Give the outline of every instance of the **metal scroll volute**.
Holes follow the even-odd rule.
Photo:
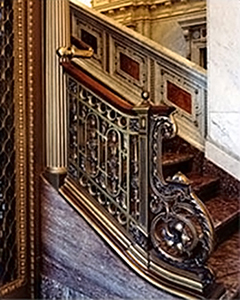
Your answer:
[[[92,48],[90,47],[87,49],[79,49],[73,45],[74,46],[66,47],[61,47],[56,50],[58,56],[63,59],[82,58],[90,58],[92,57],[94,52]]]

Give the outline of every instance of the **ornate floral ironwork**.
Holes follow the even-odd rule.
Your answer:
[[[171,181],[167,182],[164,180],[162,172],[162,165],[158,160],[161,155],[162,139],[172,137],[176,131],[173,119],[157,115],[152,115],[150,119],[151,126],[150,133],[150,159],[150,180],[151,190],[150,209],[153,215],[150,234],[153,246],[161,257],[169,262],[183,266],[191,267],[203,265],[211,251],[213,246],[213,228],[211,220],[202,202],[193,194],[185,176],[179,173],[174,176]]]
[[[131,215],[135,217],[137,221],[139,217],[139,204],[140,200],[139,189],[139,166],[138,147],[138,140],[137,136],[133,136],[131,140],[132,154],[133,152],[131,163],[131,169],[130,167],[131,175],[130,173],[131,179],[131,205]]]
[[[131,233],[135,242],[144,249],[147,250],[148,248],[148,239],[146,235],[142,232],[137,224],[133,222],[130,222],[129,232]]]
[[[130,227],[130,220],[137,220],[139,215],[139,197],[138,148],[138,140],[139,120],[137,115],[128,115],[123,113],[99,97],[69,76],[68,81],[69,123],[68,173],[81,186],[91,195],[126,229]]]
[[[149,247],[153,246],[159,256],[165,261],[181,268],[203,268],[205,262],[213,247],[213,229],[211,220],[204,206],[191,190],[186,178],[183,174],[178,173],[170,181],[166,182],[163,177],[161,159],[162,153],[162,140],[170,138],[176,133],[175,124],[171,118],[152,113],[150,102],[144,101],[142,105],[134,109],[132,115],[124,113],[91,91],[68,75],[69,125],[69,137],[70,141],[68,159],[68,174],[100,204],[132,237],[133,241],[147,251]]]

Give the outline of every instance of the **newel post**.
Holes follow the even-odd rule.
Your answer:
[[[148,152],[149,140],[148,134],[149,130],[149,111],[150,105],[148,101],[149,96],[148,92],[143,92],[142,95],[143,100],[140,105],[135,107],[134,110],[137,114],[139,119],[138,142],[138,152],[135,156],[138,163],[139,188],[138,203],[138,208],[139,214],[138,218],[139,222],[144,229],[147,234],[148,227],[148,205],[149,183],[149,175],[148,177],[149,169],[149,150]]]

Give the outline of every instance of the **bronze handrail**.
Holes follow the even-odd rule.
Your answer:
[[[134,105],[119,97],[101,84],[96,80],[91,77],[81,70],[80,67],[75,67],[73,63],[71,62],[62,62],[62,66],[65,72],[66,72],[72,76],[77,80],[82,83],[88,88],[100,97],[104,98],[104,99],[117,108],[123,112],[132,115],[136,114],[135,113],[133,109]]]

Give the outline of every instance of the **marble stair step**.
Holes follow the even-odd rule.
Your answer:
[[[229,198],[225,196],[220,195],[206,202],[205,205],[207,208],[212,218],[218,242],[222,242],[224,240],[229,237],[229,235],[236,231],[239,226],[239,222],[240,210],[239,202],[237,198]]]
[[[181,149],[180,148],[186,147],[187,149],[188,143],[184,140],[180,138],[180,137],[176,135],[174,138],[169,139],[165,139],[163,142],[163,151],[166,152],[177,152]],[[183,152],[187,152],[185,151],[180,151]]]
[[[213,197],[217,196],[218,191],[219,187],[219,178],[216,177],[203,175],[195,173],[189,173],[191,174],[187,174],[187,176],[192,187],[197,196],[203,201],[206,201]]]
[[[184,173],[184,174],[192,172],[191,171],[192,167],[192,163],[193,155],[184,153],[164,153],[162,156],[162,160],[163,174],[165,178],[169,176],[173,176],[176,173],[180,171]]]

